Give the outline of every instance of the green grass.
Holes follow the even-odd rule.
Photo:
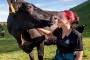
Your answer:
[[[0,38],[0,60],[29,60],[28,54],[24,53],[18,46],[16,40],[13,38]],[[44,60],[52,60],[53,59],[55,55],[56,47],[55,45],[50,45],[52,46],[45,46],[45,47],[44,51],[45,49],[44,54],[45,52],[44,56]],[[83,59],[86,60],[90,60],[90,38],[88,37],[83,39],[84,49],[84,54]],[[34,50],[35,60],[37,60],[37,52],[35,47]]]
[[[83,39],[84,49],[84,57],[83,55],[84,59],[85,60],[90,60],[90,38],[85,38]]]

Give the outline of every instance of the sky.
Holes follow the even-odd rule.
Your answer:
[[[26,0],[26,1],[31,3],[44,10],[55,11],[60,11],[67,10],[76,6],[88,0]],[[0,0],[0,22],[7,22],[8,12],[8,7],[7,0]]]

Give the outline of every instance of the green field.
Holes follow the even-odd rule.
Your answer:
[[[6,32],[5,38],[0,38],[0,60],[28,60],[29,58],[27,54],[25,53],[19,48],[17,43],[15,39],[11,36],[9,36]],[[84,53],[83,60],[90,60],[90,1],[89,1],[87,2],[86,2],[80,5],[73,8],[72,9],[76,11],[80,17],[80,24],[85,24],[88,26],[85,28],[83,41],[84,47]],[[50,45],[52,46],[45,46],[45,50],[44,51],[45,55],[44,56],[44,60],[52,60],[53,59],[55,55],[56,47],[55,45]],[[35,59],[36,60],[37,60],[37,52],[35,47],[34,49],[35,53],[34,51]]]
[[[16,40],[13,38],[0,38],[0,60],[28,60],[29,59],[28,54],[24,53],[18,46]],[[52,60],[53,59],[55,55],[56,47],[55,45],[50,45],[52,46],[45,46],[45,47],[44,51],[45,49],[44,54],[45,52],[44,56],[44,60]],[[88,36],[87,38],[83,38],[84,49],[84,53],[83,60],[90,60],[90,39]],[[34,50],[35,60],[37,60],[37,52],[35,47]]]

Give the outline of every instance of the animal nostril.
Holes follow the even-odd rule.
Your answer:
[[[55,21],[57,19],[59,18],[56,16],[54,16]]]
[[[29,6],[29,8],[32,8],[32,6]]]
[[[54,17],[55,20],[59,18],[55,17]]]

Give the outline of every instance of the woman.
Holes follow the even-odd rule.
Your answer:
[[[71,11],[64,11],[63,14],[62,19],[58,18],[57,17],[58,23],[58,28],[57,28],[53,31],[52,32],[47,30],[41,29],[41,28],[37,30],[39,30],[47,34],[53,33],[57,38],[56,42],[57,46],[56,57],[55,55],[55,60],[82,60],[83,53],[83,49],[82,38],[81,34],[73,28],[73,25],[77,23],[78,21],[78,17],[76,17],[76,15]],[[75,54],[76,51],[78,53]],[[59,15],[58,16],[59,18]],[[76,55],[76,58],[75,56]]]

